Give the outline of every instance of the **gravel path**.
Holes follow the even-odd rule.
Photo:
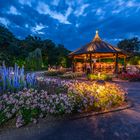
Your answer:
[[[129,97],[130,98],[132,99],[134,103],[134,107],[122,111],[96,116],[89,117],[75,120],[66,121],[60,120],[62,121],[51,121],[43,120],[36,125],[34,124],[19,129],[15,128],[6,130],[0,130],[0,140],[140,140],[140,82],[129,82],[131,83],[124,82],[118,83],[128,89]]]

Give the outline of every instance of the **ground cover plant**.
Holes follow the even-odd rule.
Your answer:
[[[81,82],[74,80],[64,80],[48,78],[41,77],[37,77],[37,85],[36,89],[29,89],[25,88],[22,90],[15,93],[10,92],[5,94],[0,95],[0,123],[1,125],[8,121],[9,119],[14,118],[16,121],[16,127],[20,127],[31,122],[32,122],[36,123],[38,118],[43,117],[47,115],[53,115],[72,114],[74,113],[92,111],[90,110],[96,111],[103,110],[111,108],[115,106],[119,106],[123,104],[125,100],[126,91],[125,91],[117,85],[116,84],[108,83],[107,82],[103,85],[93,82]]]
[[[104,74],[88,74],[87,77],[89,80],[112,80],[112,75]]]
[[[65,69],[60,69],[62,70],[58,69],[60,70],[52,69],[50,70],[48,70],[48,71],[44,73],[44,75],[49,76],[57,76],[62,75],[67,72],[66,71]]]
[[[64,74],[59,76],[60,78],[67,79],[74,79],[78,77],[81,77],[85,74],[82,72],[66,72],[68,73],[64,73]]]
[[[138,73],[123,73],[119,75],[119,78],[123,80],[136,81],[140,81],[140,74]]]
[[[53,76],[58,77],[64,79],[74,79],[78,77],[82,77],[84,73],[82,72],[75,72],[67,71],[67,69],[63,69],[65,68],[61,69],[57,69],[59,70],[53,69],[49,70],[43,74],[46,76]]]

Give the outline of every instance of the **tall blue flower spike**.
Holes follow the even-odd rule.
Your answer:
[[[0,74],[1,78],[0,83],[0,92],[11,91],[11,92],[15,91],[20,90],[25,87],[27,88],[34,87],[36,82],[36,78],[35,73],[31,73],[25,74],[24,71],[24,67],[21,68],[20,69],[16,63],[14,67],[15,68],[11,67],[7,68],[5,65],[4,61],[3,64],[1,68],[0,69]]]

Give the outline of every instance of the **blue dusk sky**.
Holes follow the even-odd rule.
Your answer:
[[[24,39],[28,34],[39,36],[43,39],[52,39],[54,42],[64,44],[64,46],[70,50],[73,50],[82,46],[87,43],[91,41],[95,34],[96,29],[98,29],[100,37],[104,40],[115,45],[121,40],[127,38],[136,37],[140,37],[140,0],[0,0],[0,24],[5,25],[17,38]]]

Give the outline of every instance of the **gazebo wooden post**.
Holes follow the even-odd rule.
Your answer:
[[[126,56],[124,56],[124,69],[126,72]]]
[[[74,61],[74,57],[72,57],[72,71],[75,72],[75,66]]]
[[[86,53],[84,61],[85,63],[84,68],[84,72],[86,72],[87,68],[87,55]]]
[[[92,53],[90,53],[90,68],[92,74]]]
[[[116,53],[115,62],[115,73],[117,76],[118,72],[118,53]]]
[[[77,65],[75,61],[74,60],[74,56],[76,60],[78,58],[79,58],[83,59],[84,58],[82,57],[87,55],[86,60],[84,60],[85,66],[87,65],[87,73],[89,73],[89,71],[93,73],[97,72],[96,71],[96,59],[95,54],[102,59],[106,58],[110,58],[113,57],[113,61],[114,61],[113,67],[112,69],[113,73],[117,75],[119,71],[119,67],[118,62],[119,58],[122,58],[122,55],[125,55],[125,57],[127,57],[126,54],[120,49],[113,46],[106,42],[102,41],[98,34],[98,31],[96,31],[96,34],[93,40],[89,43],[84,46],[85,47],[80,48],[73,52],[69,54],[69,56],[73,56],[73,60],[72,67],[74,73],[77,69],[76,65],[77,67]],[[126,68],[126,64],[125,63],[126,59],[125,61],[126,58],[124,58],[124,68]],[[104,68],[101,64],[101,72],[103,68]],[[94,58],[92,63],[92,57]],[[90,71],[89,69],[90,66]],[[99,52],[99,56],[98,54]],[[94,60],[95,58],[95,62]],[[98,67],[98,64],[97,65]]]
[[[85,72],[85,64],[86,62],[84,57],[82,67],[82,71]]]

